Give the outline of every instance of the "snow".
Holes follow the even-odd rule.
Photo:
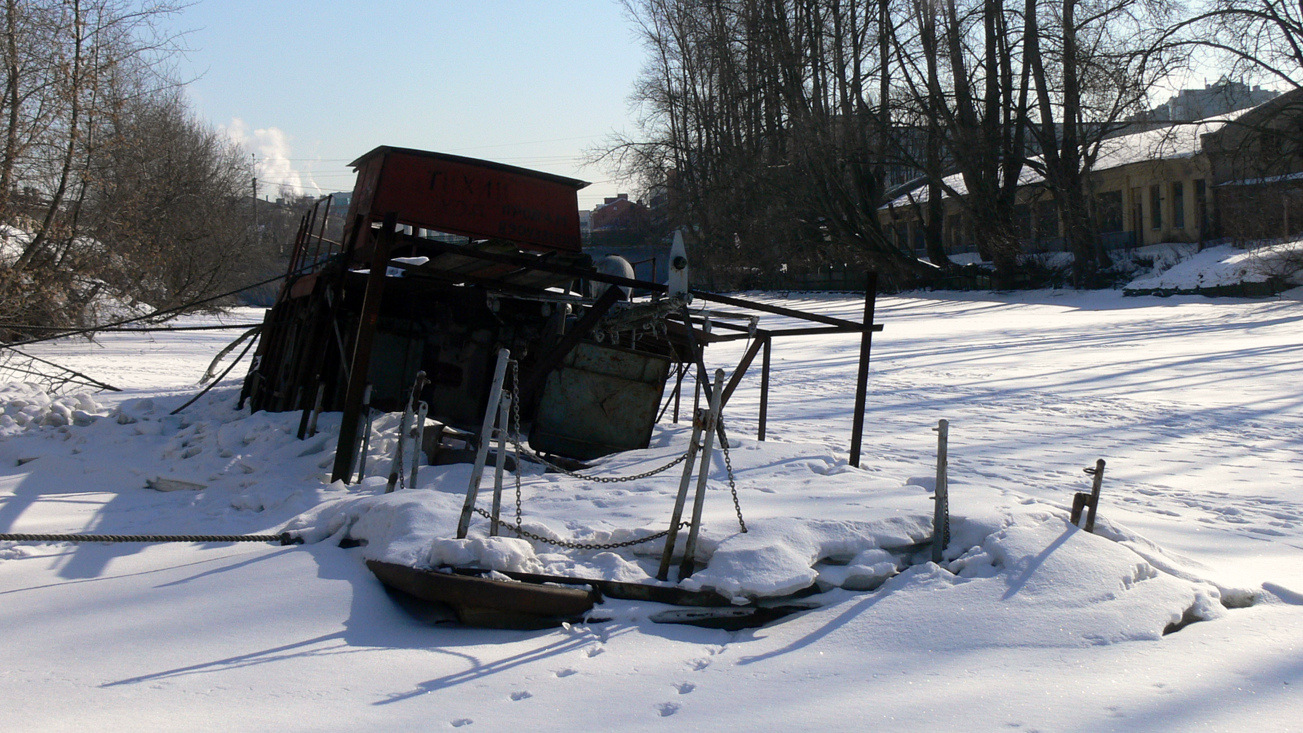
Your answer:
[[[1246,250],[1229,245],[1220,245],[1197,252],[1195,245],[1177,245],[1164,247],[1169,251],[1157,255],[1155,271],[1131,281],[1125,289],[1131,291],[1194,291],[1198,289],[1267,281],[1273,277],[1287,278],[1298,284],[1303,284],[1303,241],[1289,241]]]
[[[325,414],[313,439],[295,439],[299,415],[238,412],[235,384],[220,386],[177,416],[168,415],[198,389],[194,383],[230,333],[116,334],[37,345],[33,353],[123,387],[126,392],[58,396],[22,384],[0,388],[0,409],[14,420],[0,431],[0,532],[302,533],[309,544],[0,544],[0,700],[14,729],[65,730],[95,724],[113,730],[416,728],[529,729],[890,729],[1289,730],[1301,713],[1303,614],[1303,395],[1298,384],[1300,299],[1123,298],[1118,291],[921,294],[879,299],[863,468],[846,463],[857,337],[795,338],[775,343],[767,441],[755,441],[758,372],[747,374],[725,412],[746,534],[739,534],[721,455],[712,461],[699,570],[686,584],[744,597],[782,594],[819,581],[818,608],[760,629],[728,632],[651,623],[658,604],[608,601],[596,610],[609,621],[539,632],[482,631],[445,623],[385,592],[362,563],[369,556],[429,566],[450,562],[651,583],[660,545],[583,553],[507,537],[488,538],[478,517],[468,540],[451,539],[470,473],[468,466],[421,467],[417,488],[383,494],[398,416],[380,418],[362,486],[327,483],[339,416]],[[527,469],[521,480],[525,527],[542,535],[593,542],[635,538],[665,527],[680,471],[626,484],[597,484]],[[949,471],[953,538],[939,566],[915,545],[929,535],[938,418],[950,420]],[[602,459],[596,471],[626,476],[662,464],[684,449],[688,425],[659,424],[648,449]],[[1097,457],[1108,460],[1095,535],[1069,526],[1068,508]],[[843,318],[857,318],[864,304],[853,297],[752,295]],[[745,344],[712,347],[708,367],[735,365]],[[145,487],[161,477],[204,485],[202,489],[160,492]],[[252,309],[219,317],[228,323],[258,320]],[[47,420],[75,405],[81,421]]]

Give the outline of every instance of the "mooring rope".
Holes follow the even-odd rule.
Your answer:
[[[128,535],[77,533],[62,534],[0,533],[0,541],[39,542],[89,542],[128,543],[132,542],[153,543],[188,542],[192,543],[215,542],[276,542],[282,545],[303,544],[302,538],[288,533],[273,535]]]

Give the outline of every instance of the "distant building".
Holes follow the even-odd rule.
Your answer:
[[[331,196],[331,210],[338,208],[342,212],[347,210],[350,205],[352,196],[352,191],[346,192],[337,192],[326,195]]]
[[[1098,235],[1105,249],[1136,247],[1158,243],[1197,242],[1226,237],[1239,241],[1303,234],[1303,140],[1296,131],[1303,129],[1303,89],[1281,95],[1270,91],[1270,100],[1247,110],[1238,110],[1190,122],[1171,123],[1105,140],[1086,181]],[[1066,246],[1063,225],[1042,176],[1031,166],[1023,169],[1015,211],[1022,244],[1025,252],[1059,251]],[[928,190],[924,184],[881,207],[879,219],[899,247],[924,255],[923,226]],[[946,193],[943,206],[943,242],[948,255],[976,251],[969,215],[959,200]],[[961,175],[946,177],[946,186],[961,197],[967,192]],[[1181,104],[1198,102],[1188,95]]]
[[[603,204],[599,205],[591,212],[590,219],[591,228],[594,233],[617,230],[632,230],[644,227],[648,218],[649,211],[648,207],[638,202],[630,201],[628,194],[622,193],[614,197],[606,197]]]
[[[1278,96],[1279,92],[1222,78],[1218,81],[1201,89],[1182,89],[1165,103],[1142,115],[1135,121],[1172,122],[1190,122],[1258,106]]]

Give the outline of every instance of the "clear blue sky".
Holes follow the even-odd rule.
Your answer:
[[[602,198],[628,189],[600,167],[580,168],[583,150],[600,143],[613,131],[631,129],[633,118],[627,100],[645,55],[617,0],[460,0],[385,0],[381,2],[330,2],[294,0],[201,0],[168,21],[172,28],[189,32],[180,69],[196,112],[212,123],[242,130],[267,163],[261,193],[275,195],[277,184],[298,174],[307,193],[352,189],[353,174],[346,164],[377,145],[397,145],[484,158],[595,182],[579,193],[581,207],[590,208]]]

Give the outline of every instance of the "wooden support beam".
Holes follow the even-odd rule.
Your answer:
[[[370,359],[383,295],[390,253],[394,241],[397,222],[397,215],[392,212],[386,215],[373,253],[352,355],[339,438],[332,473],[332,481],[349,481],[355,453],[364,392],[368,381]]]

